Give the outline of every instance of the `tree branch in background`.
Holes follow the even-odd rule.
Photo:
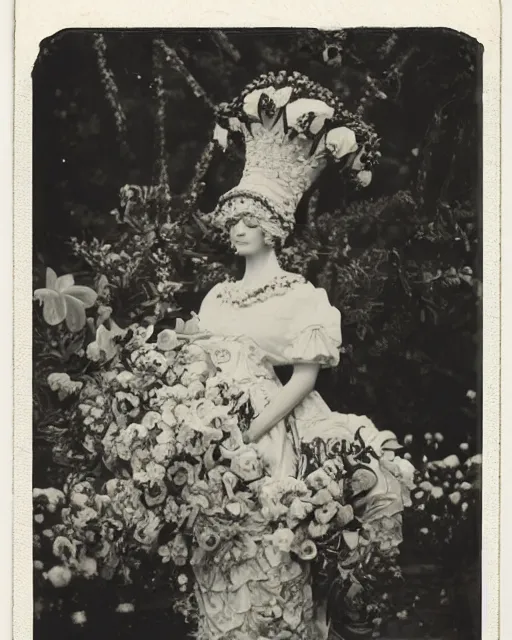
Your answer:
[[[229,40],[225,33],[220,30],[212,30],[212,37],[214,41],[219,47],[222,50],[233,59],[234,62],[238,62],[241,56],[240,53]]]
[[[103,34],[94,34],[93,39],[93,46],[96,52],[98,66],[100,73],[100,77],[105,90],[105,95],[113,110],[118,138],[123,149],[127,150],[128,146],[126,136],[126,117],[119,99],[119,91],[112,71],[107,62],[107,46]]]
[[[156,160],[156,171],[158,184],[169,186],[169,180],[166,153],[165,115],[166,111],[166,99],[163,85],[161,52],[159,47],[153,43],[153,56],[154,78],[157,105],[155,123],[155,131],[158,148],[158,152]]]
[[[167,60],[184,78],[196,97],[203,99],[206,104],[214,111],[215,106],[206,93],[189,71],[174,49],[173,49],[166,44],[163,39],[159,39],[154,42],[162,48]]]

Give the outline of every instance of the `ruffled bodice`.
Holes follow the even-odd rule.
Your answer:
[[[268,293],[256,294],[253,304],[239,304],[229,295],[234,283],[221,283],[215,286],[204,299],[199,315],[201,328],[215,335],[252,341],[259,350],[261,355],[273,366],[313,362],[325,367],[332,367],[338,365],[341,340],[341,320],[339,310],[331,305],[324,289],[316,288],[309,282],[296,278]]]
[[[316,363],[325,368],[338,365],[341,340],[341,322],[339,310],[330,305],[325,290],[314,286],[299,276],[288,274],[261,290],[250,292],[240,289],[236,283],[221,283],[215,286],[205,298],[199,312],[200,328],[212,336],[200,342],[208,351],[215,365],[248,390],[256,413],[260,413],[276,394],[282,386],[274,371],[274,366]],[[269,476],[296,476],[298,460],[296,453],[298,440],[307,438],[310,424],[332,413],[317,393],[313,392],[300,404],[290,416],[264,435],[255,445],[266,462]]]

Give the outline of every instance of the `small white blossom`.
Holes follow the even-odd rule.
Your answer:
[[[71,617],[72,621],[74,624],[83,625],[87,622],[87,619],[85,611],[77,611],[73,613],[72,612]]]

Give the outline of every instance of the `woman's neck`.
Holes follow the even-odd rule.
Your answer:
[[[245,271],[241,283],[245,286],[249,287],[258,286],[267,283],[269,280],[284,272],[280,266],[273,248],[268,250],[251,256],[247,256],[245,260]]]

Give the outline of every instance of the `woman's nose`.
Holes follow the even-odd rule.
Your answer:
[[[234,226],[233,230],[236,237],[240,237],[244,235],[245,235],[245,226],[242,221],[238,221]]]

